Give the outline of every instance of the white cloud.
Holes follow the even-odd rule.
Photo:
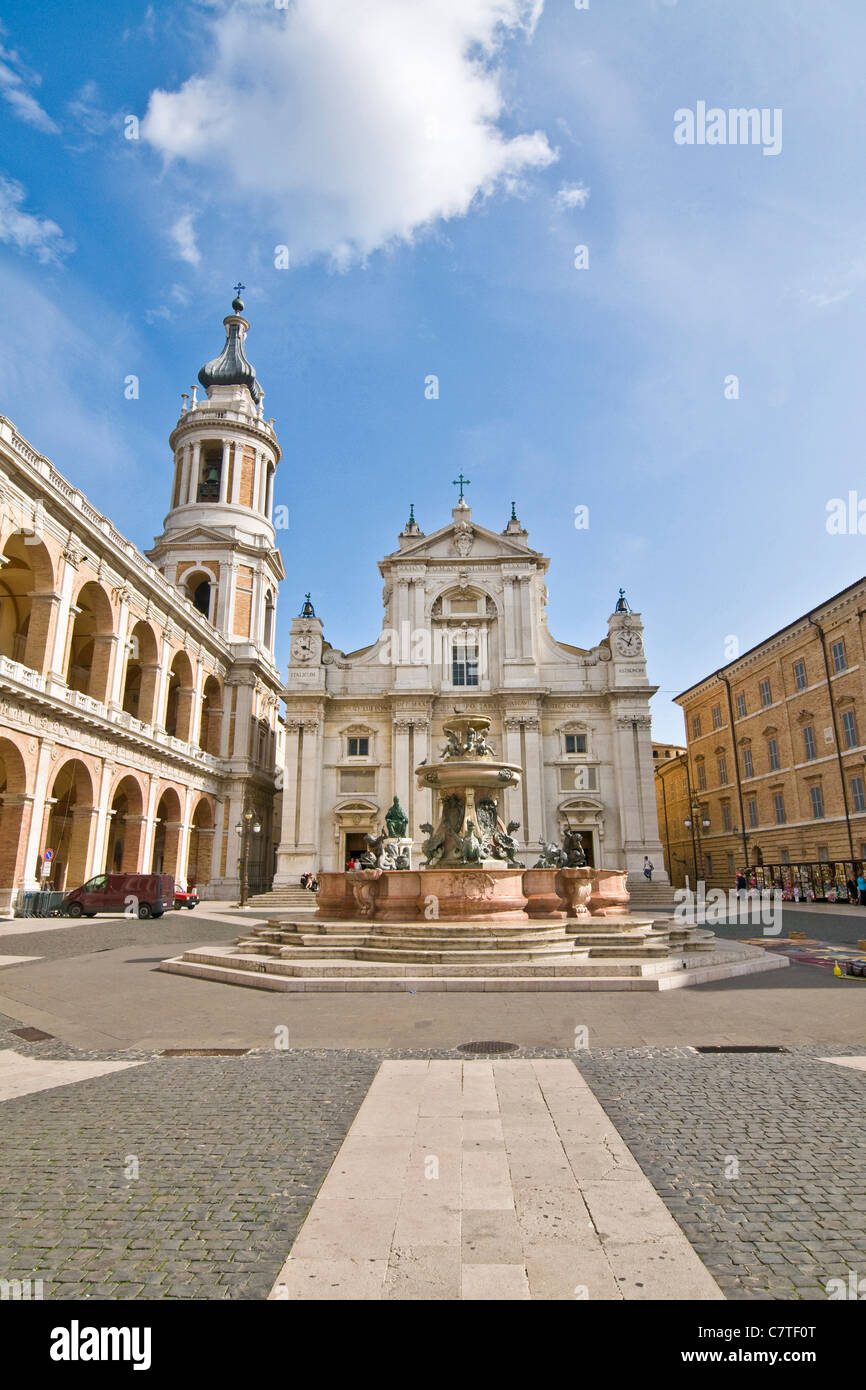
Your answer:
[[[233,0],[212,23],[210,66],[173,92],[153,91],[141,132],[166,158],[206,167],[219,197],[232,196],[250,214],[263,212],[277,240],[301,257],[323,252],[346,264],[396,240],[408,240],[437,221],[466,215],[475,200],[499,190],[518,191],[526,172],[547,166],[556,158],[543,131],[506,135],[498,124],[508,111],[499,64],[504,42],[517,34],[531,35],[544,0],[366,0],[298,0],[286,11],[259,0]]]
[[[585,208],[590,195],[590,189],[582,183],[564,185],[557,191],[554,202],[559,209]]]
[[[199,265],[201,256],[196,243],[193,214],[188,212],[181,215],[171,228],[171,236],[175,245],[176,254],[183,260],[192,265]]]
[[[0,95],[19,119],[46,133],[57,133],[59,128],[28,89],[41,84],[41,78],[25,67],[17,53],[0,44]],[[4,32],[0,26],[0,35]]]
[[[74,244],[64,239],[62,230],[58,224],[47,218],[24,211],[22,207],[26,194],[22,185],[13,179],[0,175],[0,241],[13,245],[19,250],[31,253],[42,263],[58,262],[74,248]]]

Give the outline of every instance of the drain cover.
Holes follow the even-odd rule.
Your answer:
[[[54,1036],[37,1028],[29,1026],[9,1030],[15,1035],[26,1041],[33,1042],[53,1039]]]
[[[696,1052],[704,1054],[733,1053],[782,1053],[787,1051],[786,1047],[771,1045],[707,1045],[694,1047]]]
[[[511,1042],[491,1041],[481,1041],[462,1044],[458,1046],[457,1050],[473,1054],[492,1054],[508,1052],[518,1050],[519,1045]]]
[[[247,1055],[249,1049],[191,1048],[164,1049],[159,1055],[167,1057],[230,1057]]]

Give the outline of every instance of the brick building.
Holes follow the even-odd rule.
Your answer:
[[[8,912],[22,892],[40,887],[70,888],[106,871],[161,871],[195,882],[204,896],[233,897],[239,892],[240,822],[246,809],[261,830],[248,838],[248,877],[252,887],[269,887],[279,829],[274,820],[281,682],[273,657],[276,592],[284,573],[271,519],[274,474],[281,453],[271,423],[263,418],[261,389],[243,351],[247,325],[239,299],[225,320],[226,346],[199,374],[207,398],[185,403],[171,436],[173,471],[164,484],[171,503],[162,534],[145,556],[0,415],[0,912]]]
[[[687,755],[657,768],[657,794],[668,798],[668,851],[672,862],[685,858],[711,886],[730,887],[738,870],[746,867],[759,883],[796,884],[818,896],[850,876],[866,858],[866,646],[864,642],[866,579],[859,580],[676,697],[685,715]],[[699,813],[683,815],[682,798]],[[693,822],[685,839],[681,832],[686,816]],[[660,832],[665,835],[664,818],[660,811]]]

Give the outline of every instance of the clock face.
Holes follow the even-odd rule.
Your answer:
[[[625,629],[616,636],[615,643],[619,653],[626,656],[638,656],[642,650],[642,642],[640,634],[636,631]]]
[[[294,659],[299,660],[306,661],[311,659],[314,653],[314,643],[313,638],[308,635],[297,636],[292,642],[291,647],[291,654]]]

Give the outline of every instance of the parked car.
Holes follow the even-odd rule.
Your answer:
[[[175,888],[173,876],[162,874],[103,874],[93,878],[83,885],[66,894],[60,908],[62,915],[74,917],[92,917],[99,912],[125,913],[142,919],[161,917],[174,902]]]
[[[198,905],[200,900],[198,895],[196,889],[192,887],[185,889],[180,885],[176,885],[174,892],[174,909],[187,908],[191,910]]]

